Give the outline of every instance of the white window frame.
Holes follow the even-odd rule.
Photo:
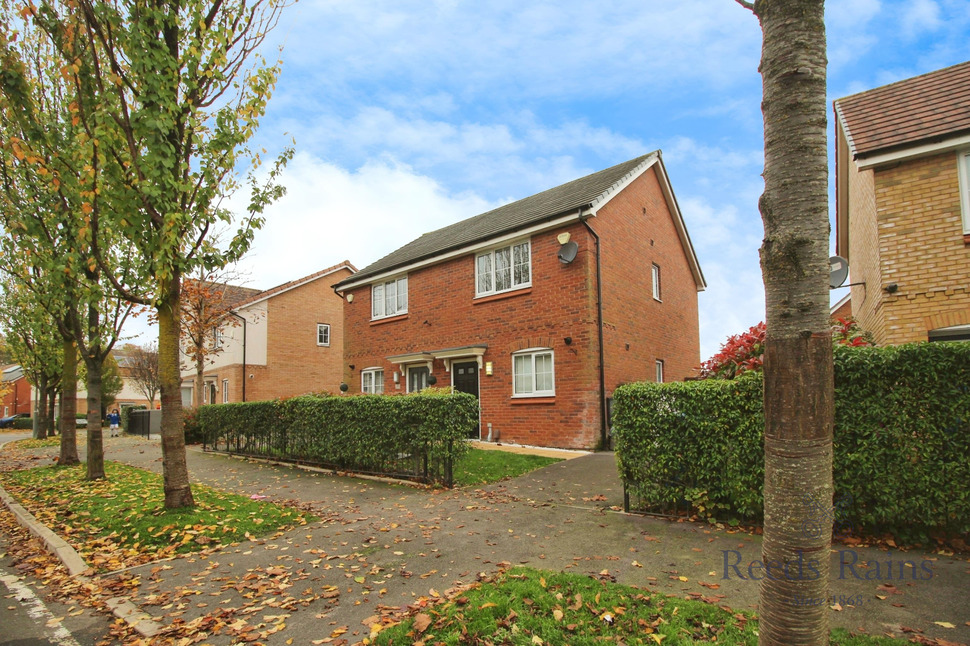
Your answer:
[[[652,286],[652,290],[653,298],[659,302],[662,302],[661,295],[661,271],[660,266],[653,262],[651,266]]]
[[[397,278],[372,285],[372,320],[376,320],[406,314],[408,310],[408,278],[406,274]],[[388,312],[386,294],[393,285],[395,294],[392,311]]]
[[[664,383],[664,361],[659,359],[655,363],[655,379],[657,383]]]
[[[527,288],[532,286],[531,239],[522,239],[489,250],[475,255],[475,283],[476,297],[483,297]],[[508,251],[509,265],[509,286],[501,289],[496,288],[496,254]],[[528,276],[527,280],[516,282],[516,265],[522,266],[522,262],[516,263],[516,250],[524,246],[527,263]]]
[[[384,370],[380,367],[372,367],[361,370],[361,392],[365,394],[384,394]],[[370,379],[370,385],[368,388],[367,381],[368,376]]]
[[[331,328],[330,324],[318,323],[317,326],[317,346],[329,347],[331,338]],[[326,340],[321,340],[322,335]]]
[[[532,348],[512,354],[512,398],[520,398],[551,397],[555,396],[555,362],[554,351],[550,348]],[[536,357],[548,355],[551,361],[550,372],[551,388],[541,390],[537,388],[536,373]],[[516,370],[516,360],[525,357],[531,358],[529,378],[531,390],[519,391]]]
[[[213,327],[213,349],[216,350],[220,349],[224,344],[224,335],[220,327]]]
[[[970,234],[970,150],[960,150],[957,155],[958,160],[959,180],[961,203],[963,234],[966,235]]]
[[[229,402],[229,379],[222,379],[222,398],[224,404]]]

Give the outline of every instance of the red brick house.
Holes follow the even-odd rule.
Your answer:
[[[203,404],[264,400],[294,396],[312,392],[338,392],[342,377],[343,355],[343,301],[331,288],[332,283],[350,277],[357,269],[346,261],[310,275],[264,291],[237,288],[233,294],[232,320],[213,332],[213,342],[222,347],[205,367]],[[194,366],[182,364],[182,397],[184,405],[192,405],[195,373]]]
[[[840,99],[834,102],[836,121],[836,229],[837,253],[849,260],[851,291],[848,307],[863,329],[873,332],[877,344],[895,344],[922,341],[970,340],[970,62],[960,64]]]
[[[333,287],[345,298],[344,378],[350,393],[405,393],[433,384],[476,394],[481,402],[480,438],[543,446],[589,448],[606,445],[608,404],[616,385],[639,380],[681,380],[700,362],[697,293],[706,286],[661,158],[659,150],[421,236]]]
[[[31,387],[27,380],[21,365],[13,364],[2,367],[2,380],[5,392],[0,410],[4,417],[20,413],[32,413]]]

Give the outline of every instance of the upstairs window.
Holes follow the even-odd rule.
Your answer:
[[[526,287],[531,285],[531,246],[529,240],[480,254],[476,258],[476,296],[484,296]]]
[[[658,301],[661,301],[661,277],[660,268],[657,264],[652,264],[652,290],[653,298]]]
[[[408,287],[407,276],[382,283],[373,285],[372,290],[372,319],[378,319],[394,316],[406,313],[408,309]]]
[[[317,324],[317,346],[330,346],[330,324]]]
[[[555,392],[554,383],[554,368],[553,351],[549,349],[534,349],[513,355],[513,396],[520,397],[553,396]]]

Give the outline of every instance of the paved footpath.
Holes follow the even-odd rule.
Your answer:
[[[118,575],[126,580],[132,601],[163,624],[182,621],[211,626],[222,616],[268,645],[355,642],[368,636],[367,619],[471,583],[506,566],[519,564],[591,575],[680,596],[692,595],[738,609],[756,610],[759,585],[747,577],[746,564],[760,559],[760,537],[744,532],[620,513],[623,495],[612,453],[599,453],[558,463],[517,479],[475,490],[436,491],[241,460],[189,449],[188,460],[192,481],[277,501],[295,501],[312,509],[322,520],[270,538],[136,568]],[[837,546],[832,555],[831,595],[865,600],[831,612],[831,625],[905,637],[909,631],[955,643],[970,643],[970,563],[964,558],[918,551],[902,552]],[[126,437],[105,440],[107,458],[161,472],[161,457],[157,442]],[[918,574],[932,571],[932,579],[914,579],[902,561],[912,561]],[[219,645],[235,641],[224,635],[210,635],[206,642]],[[879,567],[881,579],[865,579]],[[895,579],[886,578],[889,560]]]

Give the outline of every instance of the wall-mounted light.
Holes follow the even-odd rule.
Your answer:
[[[393,382],[398,385],[400,376],[399,372],[395,371],[393,373]]]
[[[433,386],[437,383],[437,379],[435,375],[431,374],[427,377],[427,381],[428,385]]]
[[[889,294],[893,294],[897,292],[899,288],[897,283],[892,283],[884,287],[884,291],[888,293]]]
[[[485,363],[485,372],[487,376],[492,376],[493,372],[493,362],[489,361]]]
[[[564,342],[567,346],[571,345],[573,341],[572,337],[567,336],[567,337],[564,338]]]
[[[355,366],[354,364],[350,364],[349,367],[349,368],[352,372],[355,368]]]
[[[339,385],[339,390],[344,393],[348,391],[349,387],[347,383],[343,382]]]

